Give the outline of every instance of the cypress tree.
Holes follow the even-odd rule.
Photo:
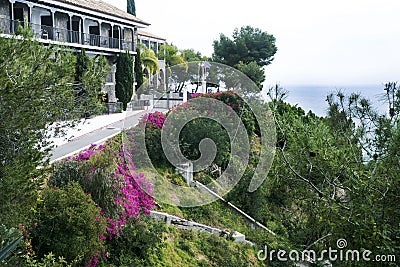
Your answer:
[[[138,90],[143,83],[143,74],[142,63],[140,55],[140,50],[138,47],[136,50],[135,61],[135,65],[134,69],[135,75],[136,87]],[[137,92],[138,94],[138,91]]]
[[[116,78],[116,85],[115,89],[116,93],[116,96],[123,105],[123,110],[126,110],[128,101],[129,103],[133,94],[134,75],[133,68],[133,58],[128,52],[124,52],[120,53],[117,61]]]
[[[83,74],[87,71],[89,62],[90,60],[89,56],[86,53],[84,49],[82,49],[80,53],[77,54],[76,66],[75,79],[76,82],[82,82]]]
[[[135,1],[133,0],[127,0],[127,11],[128,13],[133,15],[136,16],[136,14]]]

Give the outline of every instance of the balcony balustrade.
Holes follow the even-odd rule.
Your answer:
[[[7,34],[18,34],[18,28],[27,24],[30,26],[35,37],[42,40],[51,40],[60,42],[68,44],[78,44],[97,47],[116,49],[122,50],[135,51],[135,47],[134,42],[126,41],[122,39],[92,34],[84,33],[76,31],[44,25],[34,24],[16,20],[12,20],[0,18],[0,33]]]

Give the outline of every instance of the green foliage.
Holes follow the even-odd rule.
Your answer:
[[[260,66],[265,66],[270,64],[273,60],[277,49],[275,45],[275,40],[274,36],[262,31],[262,30],[250,26],[246,26],[239,29],[235,29],[232,35],[232,39],[228,38],[224,34],[220,34],[220,40],[216,40],[213,45],[214,47],[213,59],[218,62],[220,62],[230,66],[235,66],[241,62],[248,64],[254,61]]]
[[[35,227],[31,232],[33,248],[40,259],[51,252],[56,255],[65,257],[67,262],[77,261],[81,264],[83,264],[97,253],[100,253],[104,247],[104,241],[98,237],[106,235],[106,223],[104,219],[100,217],[100,209],[87,193],[83,191],[79,184],[75,182],[71,182],[65,187],[61,189],[55,188],[48,188],[43,191],[35,209],[34,217]]]
[[[22,232],[15,228],[8,228],[2,224],[0,226],[0,262],[1,266],[16,266],[16,258],[22,251],[23,246],[22,245]]]
[[[184,60],[188,62],[201,61],[210,61],[210,59],[204,56],[199,52],[192,49],[183,49],[185,50],[181,50],[181,55],[183,56]]]
[[[252,137],[256,132],[258,126],[254,115],[251,109],[247,103],[236,93],[228,91],[229,92],[221,92],[203,95],[202,97],[207,97],[214,98],[222,102],[231,107],[234,112],[239,116],[245,127],[249,137]]]
[[[109,259],[107,262],[116,266],[149,266],[149,261],[150,255],[154,254],[155,251],[160,250],[163,246],[162,242],[163,240],[163,235],[166,230],[166,225],[162,222],[153,221],[153,219],[144,217],[141,222],[133,220],[124,228],[120,236],[117,237],[108,242],[108,248]]]
[[[81,52],[77,54],[77,58],[75,76],[75,101],[74,105],[77,107],[76,112],[81,112],[80,117],[88,117],[92,115],[101,113],[103,106],[98,96],[104,84],[104,78],[109,71],[109,67],[107,61],[104,57],[92,58],[86,54],[85,50],[81,50]]]
[[[134,70],[136,85],[136,93],[139,95],[143,93],[144,92],[139,91],[140,88],[143,83],[143,72],[142,65],[143,63],[141,59],[140,50],[138,47],[136,50],[135,61]]]
[[[358,158],[352,158],[353,162],[349,160],[340,162],[343,168],[347,168],[349,172],[348,179],[351,181],[345,191],[348,209],[339,210],[341,224],[334,224],[335,232],[351,238],[351,246],[370,250],[382,254],[395,254],[399,249],[399,233],[398,222],[400,218],[400,210],[395,207],[400,199],[397,191],[400,181],[398,174],[398,156],[399,136],[398,124],[399,120],[399,108],[398,103],[400,95],[395,83],[387,83],[385,90],[389,105],[388,114],[383,115],[377,114],[369,101],[357,94],[346,96],[340,92],[329,96],[330,112],[326,122],[338,132],[337,140],[342,144],[347,141],[347,146],[352,149],[356,146],[360,149]],[[348,177],[341,177],[342,181]]]
[[[116,169],[115,155],[115,151],[111,149],[106,149],[98,152],[87,160],[67,160],[55,164],[53,172],[49,180],[49,186],[61,188],[67,186],[72,181],[78,182],[83,187],[85,191],[90,193],[95,203],[99,205],[105,213],[112,218],[116,218],[118,214],[119,209],[115,201],[119,194],[118,190],[120,189],[115,186],[114,178]]]
[[[0,145],[2,149],[0,156],[0,189],[2,193],[0,204],[0,215],[3,223],[14,226],[25,221],[27,217],[26,213],[36,198],[37,191],[43,182],[41,177],[46,170],[46,161],[49,155],[50,147],[47,140],[50,134],[49,125],[53,125],[53,130],[62,134],[64,129],[73,125],[82,115],[96,113],[99,106],[98,97],[107,69],[104,58],[95,59],[85,58],[85,67],[79,70],[79,82],[74,85],[75,76],[76,56],[62,47],[50,45],[46,46],[33,39],[29,28],[20,28],[21,36],[13,38],[0,38]],[[36,168],[40,166],[45,168]]]
[[[123,105],[123,110],[126,110],[128,104],[131,100],[133,94],[134,86],[134,71],[133,56],[127,52],[123,52],[125,53],[120,53],[117,61],[116,78],[116,84],[115,88],[116,96]]]
[[[165,167],[157,169],[158,173],[163,176],[166,180],[174,184],[181,186],[187,186],[187,184],[184,178],[179,174],[171,167],[172,168],[166,168]]]
[[[247,245],[237,244],[217,236],[204,233],[200,233],[193,231],[180,230],[169,228],[162,248],[157,250],[151,255],[149,255],[148,263],[142,266],[158,266],[156,267],[167,266],[173,267],[196,266],[208,267],[215,266],[228,266],[232,267],[241,266],[263,266],[262,262],[257,259],[255,249]]]
[[[77,54],[76,58],[77,58],[76,62],[75,81],[79,82],[83,82],[83,77],[85,73],[86,72],[87,72],[89,66],[90,58],[86,53],[84,49],[82,49],[80,53]]]
[[[72,265],[67,262],[63,257],[60,257],[56,258],[56,257],[53,253],[49,253],[39,260],[36,259],[35,255],[28,254],[23,257],[25,261],[22,266],[31,267],[71,267]],[[78,261],[74,261],[75,264]]]
[[[377,254],[393,254],[398,248],[398,227],[399,213],[392,208],[399,198],[394,193],[399,181],[398,175],[391,173],[395,156],[390,148],[392,143],[398,145],[396,140],[395,119],[377,115],[368,100],[356,94],[346,96],[340,92],[328,96],[329,114],[327,118],[320,118],[311,113],[306,114],[302,109],[282,102],[284,90],[277,94],[270,91],[270,96],[274,96],[271,106],[274,111],[278,131],[277,154],[265,184],[262,188],[264,202],[273,213],[276,219],[282,221],[289,234],[291,245],[297,247],[308,246],[319,240],[313,247],[317,251],[331,247],[336,247],[336,241],[340,238],[345,238],[348,242],[348,249],[370,250]],[[376,266],[366,262],[358,263],[353,262],[352,266]],[[347,266],[348,263],[338,262],[339,266]]]
[[[158,55],[158,57],[163,58],[165,59],[167,68],[168,67],[171,67],[175,65],[184,64],[186,63],[185,58],[181,56],[178,48],[172,44],[164,43],[166,44],[161,45],[160,47],[160,51]]]
[[[275,44],[275,38],[274,36],[260,30],[260,29],[249,26],[245,26],[240,29],[235,29],[232,35],[232,39],[220,33],[220,39],[213,42],[214,52],[212,57],[214,61],[219,62],[238,69],[248,76],[261,90],[265,77],[263,67],[268,65],[273,61],[275,53],[277,52],[277,48]]]
[[[187,159],[191,160],[195,160],[201,157],[201,153],[199,147],[201,140],[208,138],[214,141],[216,148],[217,153],[213,163],[225,169],[228,163],[230,156],[230,146],[229,137],[225,129],[220,124],[213,120],[205,118],[197,118],[187,123],[183,128],[180,134],[179,138],[180,148],[183,154]]]
[[[159,112],[155,112],[147,116],[145,123],[146,123],[145,134],[145,140],[146,150],[149,157],[152,163],[156,167],[161,167],[172,166],[169,162],[164,153],[159,152],[164,150],[162,149],[161,136],[161,131],[162,125],[166,117],[163,113]],[[145,151],[135,151],[132,153],[142,153]],[[142,158],[147,158],[144,154]]]
[[[257,126],[252,116],[246,117],[250,123],[246,125],[252,145],[249,165],[242,179],[225,198],[277,233],[277,237],[273,238],[258,231],[249,230],[245,223],[239,223],[236,215],[226,211],[223,204],[217,202],[201,207],[178,209],[166,206],[165,211],[202,223],[239,230],[259,246],[266,244],[271,248],[300,250],[308,246],[317,251],[336,247],[336,241],[340,238],[346,238],[349,249],[370,250],[375,254],[395,255],[399,248],[399,237],[398,222],[400,217],[397,205],[399,198],[397,191],[400,182],[398,165],[400,138],[398,109],[396,104],[400,95],[395,84],[388,84],[386,90],[391,100],[388,116],[376,114],[369,101],[356,94],[346,96],[339,92],[328,97],[329,113],[328,118],[321,118],[310,112],[306,113],[301,108],[287,104],[283,100],[287,92],[279,87],[271,88],[269,94],[272,99],[270,106],[274,113],[277,130],[277,139],[275,160],[266,180],[257,191],[251,193],[247,192],[248,185],[253,175],[254,167],[258,160],[260,141],[257,135]],[[208,184],[214,179],[212,174],[205,172],[196,175],[195,179]],[[222,94],[225,103],[230,103],[235,111],[239,100],[229,95]],[[190,255],[195,255],[193,247],[185,242],[179,247]],[[352,262],[351,266],[377,266],[376,263],[360,262]],[[348,266],[348,262],[335,261],[338,266]],[[190,129],[196,129],[195,125],[186,125]],[[222,264],[235,264],[227,260]],[[190,113],[190,106],[185,110]],[[273,264],[279,266],[279,261]]]
[[[127,12],[132,15],[136,16],[136,10],[135,1],[133,0],[127,0]]]
[[[262,83],[265,81],[265,73],[264,69],[259,66],[255,61],[249,62],[251,63],[245,64],[240,61],[235,67],[240,71],[251,79],[257,86],[261,91],[263,87]]]
[[[154,51],[146,47],[145,46],[141,52],[141,53],[140,57],[144,68],[148,75],[150,76],[158,72],[159,71],[158,58]]]

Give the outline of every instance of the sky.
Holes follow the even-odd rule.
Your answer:
[[[146,30],[163,37],[181,49],[193,49],[211,57],[213,50],[213,41],[219,39],[220,32],[230,37],[234,29],[247,25],[258,28],[275,36],[278,51],[272,64],[266,67],[266,86],[278,83],[282,85],[327,85],[338,86],[343,85],[382,84],[388,81],[397,81],[400,77],[400,20],[398,16],[400,12],[400,0],[277,0],[249,0],[240,2],[224,0],[187,1],[181,0],[135,0],[137,16],[152,25]]]
[[[163,37],[181,49],[193,49],[211,57],[213,50],[213,41],[218,40],[221,33],[230,37],[234,29],[248,25],[259,28],[275,36],[278,50],[272,63],[264,69],[267,77],[263,87],[267,89],[278,83],[289,92],[288,102],[298,104],[306,110],[310,109],[324,115],[327,105],[325,101],[327,94],[341,89],[348,94],[353,92],[360,93],[370,99],[381,109],[387,109],[380,100],[383,93],[384,84],[389,81],[400,81],[400,18],[400,0],[266,0],[262,1],[252,0],[242,1],[242,5],[226,0],[185,1],[181,0],[135,0],[137,16],[152,25],[145,30]],[[126,0],[105,0],[121,8],[126,10]]]

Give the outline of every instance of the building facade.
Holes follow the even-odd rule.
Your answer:
[[[137,30],[137,43],[143,44],[147,48],[153,51],[158,57],[158,61],[159,69],[155,75],[149,79],[149,86],[156,90],[166,92],[166,85],[165,81],[166,77],[166,68],[165,55],[163,50],[162,52],[162,45],[166,43],[166,39],[153,34],[142,30]]]
[[[109,102],[117,102],[115,95],[115,74],[117,57],[122,51],[127,51],[131,54],[136,54],[137,33],[138,29],[148,27],[150,24],[141,20],[134,16],[112,5],[99,0],[0,0],[0,37],[8,37],[15,33],[19,25],[23,25],[29,23],[36,39],[45,44],[53,43],[69,47],[78,53],[83,49],[90,55],[102,55],[106,57],[111,67],[111,73],[107,76],[105,87],[102,89],[107,92],[109,97]]]

